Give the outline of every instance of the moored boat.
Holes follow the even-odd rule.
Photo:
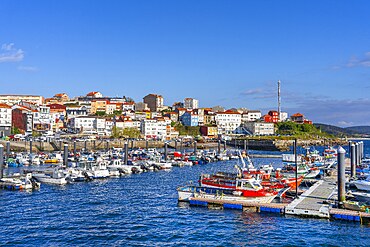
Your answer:
[[[240,195],[240,191],[223,189],[215,188],[204,187],[191,185],[188,185],[177,188],[178,196],[178,201],[188,201],[192,198],[196,198],[198,197],[202,198],[215,199],[220,199],[226,201],[252,202],[259,203],[270,203],[277,195],[277,193],[269,194],[262,196],[248,196]]]
[[[355,185],[357,189],[366,191],[370,191],[370,175],[365,178],[367,179],[361,180],[356,180],[351,183]]]

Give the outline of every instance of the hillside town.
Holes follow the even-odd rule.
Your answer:
[[[116,136],[124,130],[132,130],[146,140],[170,140],[179,136],[181,127],[190,128],[195,127],[201,136],[211,138],[216,138],[235,135],[249,135],[258,136],[275,134],[275,124],[279,122],[290,121],[298,123],[312,124],[312,121],[307,120],[302,113],[295,113],[289,117],[287,112],[272,110],[263,115],[261,111],[242,108],[225,109],[220,106],[209,108],[200,108],[198,99],[187,98],[170,106],[165,105],[163,96],[155,94],[149,94],[144,97],[142,102],[134,102],[130,97],[108,97],[99,92],[90,92],[83,96],[71,98],[65,93],[59,93],[50,98],[37,95],[0,95],[0,138],[19,136],[23,138],[30,136],[49,136],[62,133],[105,136]]]

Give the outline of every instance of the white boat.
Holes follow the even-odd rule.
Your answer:
[[[92,169],[89,171],[91,172],[94,179],[104,178],[108,178],[110,176],[109,171],[107,168],[107,163],[105,161],[101,161],[92,165]]]
[[[31,173],[27,173],[25,177],[17,176],[8,177],[0,179],[0,183],[6,184],[14,186],[14,188],[22,190],[24,189],[26,190],[39,189],[40,187],[40,182],[35,181],[33,178]]]
[[[41,163],[40,157],[37,155],[30,155],[30,158],[31,162],[29,162],[33,165],[40,165]]]
[[[64,172],[66,180],[70,182],[77,182],[88,181],[92,179],[85,170],[81,169],[82,168],[71,167],[66,169],[65,168]]]
[[[357,200],[365,203],[369,205],[370,203],[370,193],[357,191],[355,192],[351,192],[351,193]]]
[[[356,180],[351,183],[355,185],[357,189],[366,191],[370,191],[370,177],[369,175],[366,179],[362,180]]]
[[[107,166],[108,170],[113,174],[117,174],[117,170],[119,174],[119,175],[124,174],[132,174],[132,166],[127,165],[123,164],[123,162],[119,159],[113,159],[115,160],[111,160],[109,164]]]
[[[59,185],[63,185],[67,184],[66,176],[65,175],[63,171],[58,169],[54,169],[51,171],[46,171],[42,172],[38,171],[39,172],[33,172],[32,175],[36,180],[42,183],[53,184]]]

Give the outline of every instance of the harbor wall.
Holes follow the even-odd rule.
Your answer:
[[[246,140],[246,149],[253,150],[278,151],[289,151],[291,146],[293,145],[293,140],[277,140],[251,139]],[[101,150],[114,147],[117,148],[123,148],[124,146],[125,140],[121,139],[108,140],[100,139],[95,141],[91,140],[83,141],[76,141],[76,149],[79,150],[84,149],[86,144],[87,150]],[[62,150],[64,144],[68,144],[69,151],[74,149],[74,140],[69,141],[32,142],[32,152],[45,151],[57,151]],[[127,140],[129,148],[164,148],[164,141]],[[304,147],[315,146],[347,144],[347,140],[337,140],[333,141],[323,140],[298,140],[298,145]],[[23,152],[30,150],[30,141],[10,141],[10,145],[11,151]],[[228,148],[234,148],[245,149],[245,143],[244,139],[235,139],[226,142]],[[196,144],[198,149],[218,149],[218,142],[208,142],[204,143],[200,142]],[[180,142],[176,145],[174,141],[170,141],[168,144],[169,147],[174,148],[181,149]],[[182,147],[188,149],[193,147],[192,144]],[[0,143],[6,146],[6,141],[0,139]],[[223,143],[221,143],[221,148],[223,151]]]

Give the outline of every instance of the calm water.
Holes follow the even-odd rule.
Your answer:
[[[190,180],[196,181],[201,173],[222,170],[231,170],[236,161],[229,161],[190,167],[174,168],[170,171],[151,172],[120,178],[73,184],[62,187],[43,185],[40,191],[30,193],[22,192],[0,191],[0,246],[166,246],[330,246],[369,246],[370,227],[362,226],[357,223],[280,216],[273,214],[263,214],[242,212],[234,210],[210,210],[206,208],[189,207],[186,203],[180,205],[177,201],[176,187]],[[280,161],[275,159],[254,159],[255,164],[272,163],[279,166]],[[367,154],[370,154],[369,142],[366,142]]]

